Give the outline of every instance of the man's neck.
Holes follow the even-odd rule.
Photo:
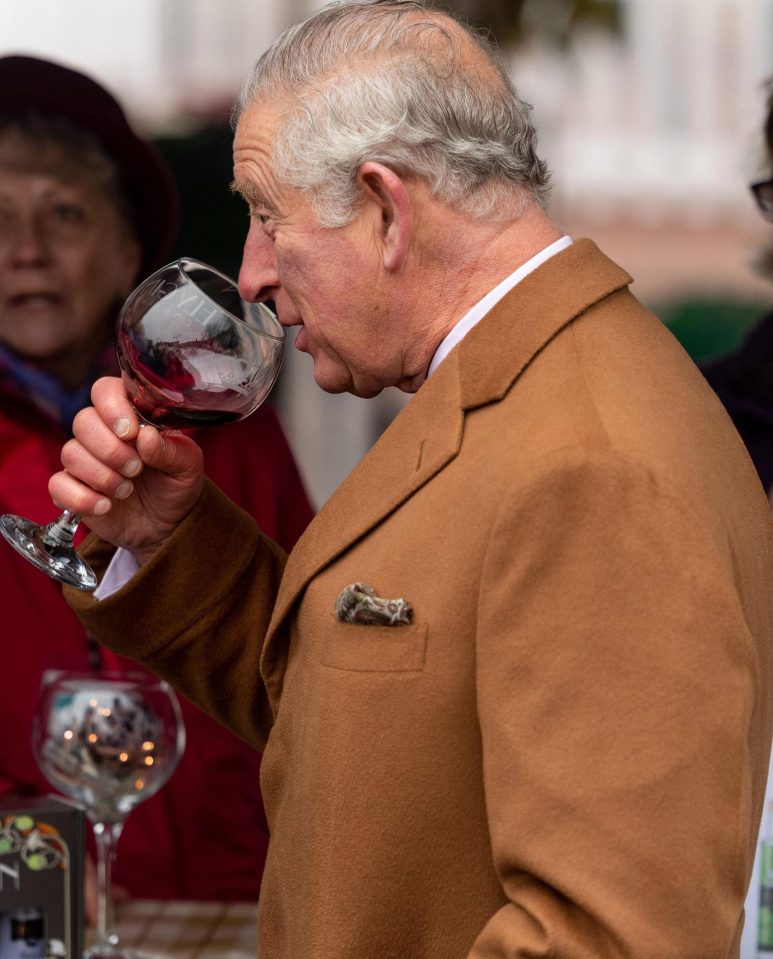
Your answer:
[[[532,204],[517,220],[497,223],[472,221],[445,207],[439,206],[423,219],[418,244],[427,244],[419,261],[422,271],[412,304],[406,304],[408,315],[416,318],[415,353],[408,368],[415,372],[399,388],[413,393],[424,381],[430,361],[440,344],[459,320],[478,302],[514,271],[562,235],[561,230],[538,205]]]

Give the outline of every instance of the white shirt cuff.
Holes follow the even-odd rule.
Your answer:
[[[140,565],[129,551],[118,547],[112,558],[101,581],[92,594],[96,600],[101,600],[107,598],[126,585],[139,569]]]

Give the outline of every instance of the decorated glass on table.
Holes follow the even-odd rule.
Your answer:
[[[185,734],[179,704],[173,691],[165,682],[140,674],[98,673],[74,673],[51,671],[44,675],[33,727],[33,746],[40,769],[54,787],[83,806],[92,825],[97,845],[98,918],[96,943],[85,953],[85,959],[120,959],[128,955],[122,949],[113,928],[111,885],[112,865],[124,820],[135,806],[159,790],[170,777],[184,752]]]

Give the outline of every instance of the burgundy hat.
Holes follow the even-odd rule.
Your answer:
[[[175,180],[166,162],[154,146],[140,138],[132,129],[121,106],[107,90],[86,75],[53,62],[28,56],[13,55],[0,58],[0,119],[30,111],[62,117],[95,135],[118,167],[129,199],[135,211],[138,236],[144,252],[142,269],[144,276],[165,264],[179,227],[179,198]]]

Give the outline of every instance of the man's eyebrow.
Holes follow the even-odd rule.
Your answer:
[[[273,209],[272,205],[266,199],[256,188],[251,182],[240,182],[234,179],[230,185],[230,190],[242,196],[246,201],[269,210]]]

